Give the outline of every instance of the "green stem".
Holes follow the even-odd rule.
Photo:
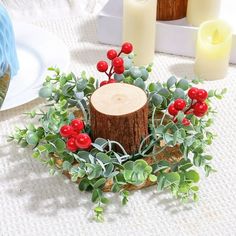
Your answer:
[[[110,140],[108,141],[112,144],[115,144],[119,146],[124,154],[127,155],[129,154],[125,151],[125,150],[123,146],[118,142],[114,141],[110,141]]]

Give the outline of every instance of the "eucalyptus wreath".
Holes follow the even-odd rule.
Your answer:
[[[64,74],[57,68],[49,68],[51,76],[47,76],[39,95],[47,100],[47,104],[40,109],[26,114],[34,121],[24,128],[16,128],[16,132],[9,137],[9,141],[16,141],[22,148],[31,147],[33,151],[32,157],[49,167],[51,174],[60,173],[65,173],[70,177],[72,182],[76,183],[80,191],[91,191],[91,200],[95,205],[94,209],[95,217],[98,221],[103,221],[104,205],[109,204],[109,199],[103,190],[107,183],[111,183],[111,191],[120,195],[122,205],[127,204],[130,193],[127,189],[127,184],[134,186],[140,186],[149,181],[156,185],[158,191],[169,189],[175,197],[184,202],[191,200],[198,201],[198,195],[199,169],[204,169],[206,176],[215,171],[211,164],[212,156],[206,153],[207,146],[211,144],[215,135],[209,129],[213,122],[212,116],[216,113],[212,106],[211,99],[216,98],[221,99],[227,89],[220,91],[209,90],[206,102],[208,108],[207,113],[199,117],[190,112],[179,111],[175,118],[169,114],[170,108],[177,99],[183,99],[186,103],[186,107],[194,106],[187,92],[202,81],[196,79],[191,81],[185,78],[178,80],[172,75],[165,83],[153,82],[148,84],[146,81],[152,69],[152,65],[145,67],[137,68],[129,61],[133,58],[129,55],[123,59],[129,64],[124,73],[114,75],[116,82],[132,84],[139,87],[145,91],[148,97],[149,107],[149,135],[140,143],[140,147],[137,153],[131,155],[115,140],[107,140],[100,138],[93,140],[90,150],[80,150],[72,152],[66,148],[66,141],[60,134],[60,129],[63,125],[68,124],[80,114],[85,124],[84,131],[89,134],[91,133],[90,125],[89,102],[90,96],[99,86],[98,81],[92,77],[88,77],[84,71],[78,78],[74,73]],[[173,161],[168,150],[178,148],[183,158]],[[163,152],[167,157],[164,161],[156,158]],[[142,70],[146,76],[137,76],[138,70]],[[114,150],[114,145],[120,145],[120,152]],[[151,164],[146,161],[147,156],[153,159]],[[182,119],[187,119],[189,124],[184,123]]]

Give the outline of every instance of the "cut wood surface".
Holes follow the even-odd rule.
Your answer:
[[[165,21],[166,20],[174,20],[184,18],[186,15],[187,10],[187,6],[188,0],[157,0],[157,15],[156,19]]]
[[[91,97],[90,106],[91,124],[92,136],[94,140],[97,138],[101,138],[118,141],[122,145],[129,154],[136,153],[143,138],[145,138],[148,134],[148,109],[147,96],[144,91],[137,87],[132,85],[121,83],[112,83],[104,86],[96,90]]]

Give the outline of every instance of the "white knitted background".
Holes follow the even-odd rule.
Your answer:
[[[182,236],[197,235],[236,235],[236,154],[236,143],[235,139],[236,127],[236,66],[231,66],[226,79],[221,81],[204,83],[205,88],[228,88],[228,92],[224,100],[214,103],[219,112],[215,118],[215,123],[212,129],[218,135],[209,151],[215,158],[213,163],[218,172],[206,179],[203,175],[200,185],[200,201],[196,204],[182,205],[168,193],[156,193],[155,187],[133,192],[126,207],[121,207],[117,197],[113,196],[111,204],[106,208],[104,224],[92,221],[92,206],[89,194],[79,192],[75,184],[69,183],[63,176],[50,176],[47,169],[31,157],[31,150],[19,150],[15,145],[6,142],[6,137],[13,132],[15,126],[23,127],[27,122],[22,113],[29,111],[44,102],[40,99],[8,111],[0,112],[0,236],[69,236],[76,235],[80,236],[121,235],[139,236],[148,235],[178,235]],[[102,78],[102,74],[97,73],[95,64],[100,59],[104,58],[108,46],[98,44],[96,40],[96,14],[83,12],[79,16],[62,16],[50,19],[27,20],[34,24],[54,33],[63,40],[70,50],[71,54],[71,64],[69,69],[77,73],[84,70],[98,78]],[[151,77],[151,81],[164,80],[173,74],[179,77],[187,76],[193,79],[193,59],[161,54],[157,54],[154,61],[155,67]],[[102,1],[81,1],[76,1],[84,4],[93,3],[92,11],[97,12],[93,9],[100,9]],[[21,7],[10,3],[9,8],[14,15],[15,7]],[[47,2],[58,2],[52,0]],[[1,1],[5,3],[12,1]],[[35,3],[42,1],[31,1]]]

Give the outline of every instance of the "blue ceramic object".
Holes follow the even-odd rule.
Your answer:
[[[3,6],[0,5],[0,79],[9,69],[10,73],[10,77],[12,77],[16,75],[18,71],[19,67],[19,64],[17,56],[16,49],[14,33],[12,25],[11,20],[6,10]]]

